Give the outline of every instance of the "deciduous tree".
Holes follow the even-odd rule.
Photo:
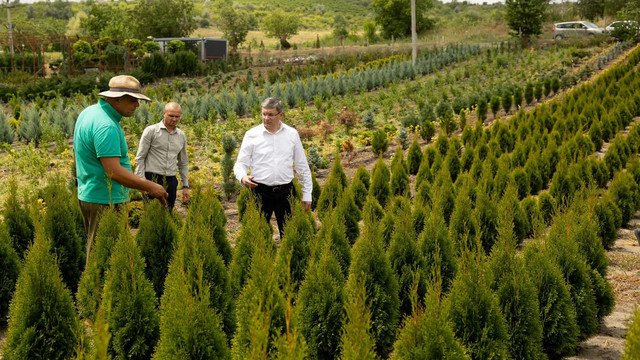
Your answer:
[[[505,3],[507,9],[505,18],[509,27],[514,35],[522,39],[524,47],[527,43],[532,36],[536,36],[542,34],[542,24],[544,20],[549,0],[506,0]]]
[[[300,16],[293,13],[286,13],[280,10],[276,10],[266,16],[263,22],[262,27],[268,37],[279,39],[283,49],[287,49],[291,46],[288,40],[290,37],[297,34],[300,24]]]

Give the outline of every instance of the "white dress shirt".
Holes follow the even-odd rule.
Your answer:
[[[311,173],[301,141],[297,130],[281,122],[280,128],[275,134],[271,133],[261,124],[247,131],[244,136],[234,168],[234,173],[239,182],[248,172],[249,168],[254,182],[270,186],[284,185],[292,181],[294,177],[293,165],[295,165],[295,170],[299,176],[302,187],[302,201],[312,201],[312,183]]]
[[[135,158],[136,166],[135,174],[140,177],[145,178],[145,172],[149,172],[164,176],[176,176],[179,171],[183,187],[189,187],[188,178],[188,167],[187,144],[186,137],[183,131],[176,127],[171,133],[161,120],[160,122],[149,126],[145,129],[141,137],[137,154]]]

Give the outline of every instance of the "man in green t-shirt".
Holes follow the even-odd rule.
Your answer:
[[[100,99],[98,103],[83,110],[77,119],[74,132],[74,151],[76,162],[76,172],[78,184],[78,197],[87,233],[87,261],[89,256],[97,230],[100,213],[112,204],[116,206],[129,200],[129,187],[147,192],[151,197],[157,198],[165,205],[168,194],[162,186],[151,181],[135,176],[132,171],[126,142],[120,121],[123,117],[132,116],[139,105],[139,100],[151,100],[140,92],[140,83],[136,78],[126,75],[112,77],[109,83],[110,90],[98,94],[105,99]]]

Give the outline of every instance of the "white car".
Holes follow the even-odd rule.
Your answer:
[[[609,34],[610,34],[615,30],[622,27],[629,27],[634,28],[636,29],[636,33],[640,33],[640,28],[637,22],[632,20],[627,20],[623,21],[615,21],[605,27],[605,31]]]

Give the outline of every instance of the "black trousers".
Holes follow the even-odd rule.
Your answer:
[[[178,181],[176,176],[165,176],[150,172],[145,172],[145,177],[146,179],[157,183],[163,186],[166,190],[168,194],[167,202],[169,211],[173,209],[175,204],[177,191]],[[145,201],[149,200],[148,196],[144,195],[143,197]]]
[[[287,219],[291,214],[290,197],[295,196],[295,189],[292,182],[287,184],[276,186],[269,186],[260,184],[253,190],[260,204],[261,211],[267,222],[270,222],[272,214],[275,214],[280,236],[282,239],[284,226]]]

